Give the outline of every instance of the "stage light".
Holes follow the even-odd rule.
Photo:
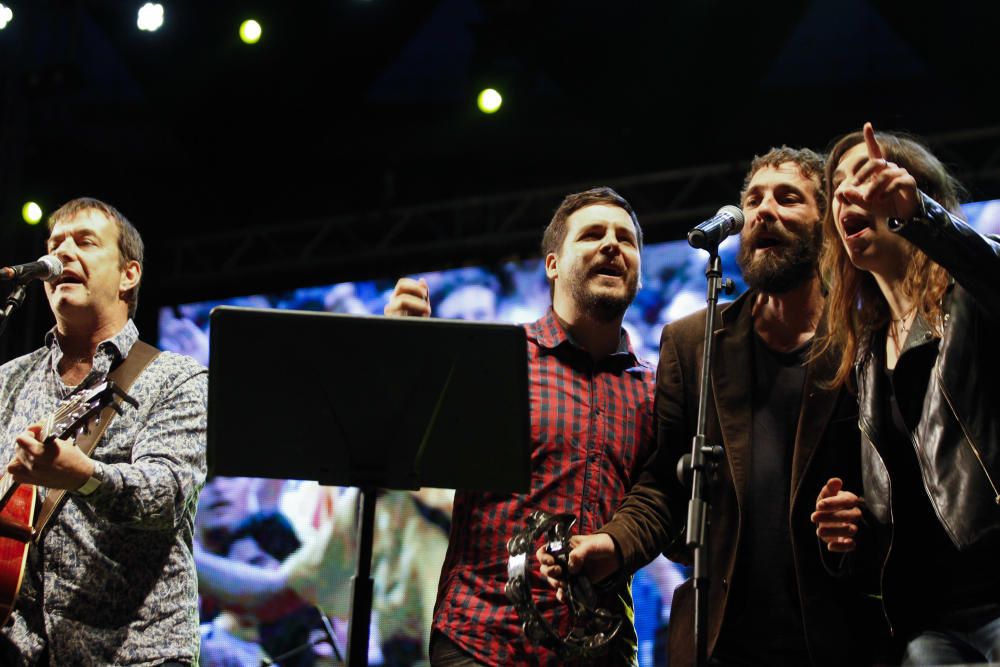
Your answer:
[[[137,25],[140,30],[152,32],[157,30],[163,25],[164,17],[164,9],[162,5],[158,3],[146,3],[138,10]]]
[[[486,88],[480,92],[477,101],[479,109],[484,113],[489,114],[495,113],[502,106],[502,97],[498,91],[492,88]]]
[[[43,216],[43,212],[40,206],[31,200],[23,205],[22,210],[22,216],[25,222],[30,225],[34,225],[39,223]]]
[[[0,30],[4,29],[11,22],[13,18],[13,13],[12,9],[0,3]]]
[[[260,40],[262,32],[262,27],[256,20],[248,19],[241,24],[239,31],[240,37],[243,42],[247,44],[255,44]]]

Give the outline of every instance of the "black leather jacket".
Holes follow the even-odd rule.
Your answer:
[[[981,235],[921,192],[925,212],[915,219],[894,229],[950,272],[954,280],[944,300],[943,337],[937,337],[919,315],[905,342],[895,370],[897,379],[922,352],[934,352],[926,346],[937,346],[937,355],[930,372],[919,422],[912,434],[925,489],[941,524],[959,551],[1000,536],[1000,240]],[[878,524],[891,525],[891,481],[879,450],[878,414],[883,404],[880,392],[882,355],[872,350],[865,353],[857,364],[859,420],[861,430],[864,495],[869,510]]]

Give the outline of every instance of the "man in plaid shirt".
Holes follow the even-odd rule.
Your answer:
[[[565,197],[545,232],[542,245],[553,305],[543,318],[527,326],[532,446],[532,488],[526,495],[462,492],[456,493],[450,542],[439,585],[431,644],[431,660],[434,665],[468,665],[561,664],[555,653],[525,640],[517,613],[503,592],[507,577],[507,542],[533,510],[577,515],[576,531],[589,534],[607,522],[638,475],[652,447],[654,371],[635,356],[622,326],[624,314],[636,295],[639,282],[642,232],[629,202],[609,188],[596,188]],[[389,315],[431,315],[426,282],[401,278],[384,312]],[[535,600],[547,619],[565,632],[569,613],[538,576]],[[635,634],[628,622],[606,659],[611,665],[635,663]],[[623,586],[610,608],[631,614],[631,594]]]

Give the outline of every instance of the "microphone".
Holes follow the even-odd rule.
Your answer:
[[[739,233],[744,224],[744,217],[740,208],[732,205],[726,205],[719,209],[715,216],[697,226],[688,233],[687,238],[689,245],[697,249],[707,249],[711,247],[717,247],[723,240],[731,235]]]
[[[49,281],[60,276],[63,272],[63,263],[53,255],[44,255],[36,261],[9,267],[0,267],[0,280],[12,280],[24,283],[37,279]]]

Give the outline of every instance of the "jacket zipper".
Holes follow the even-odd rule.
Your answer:
[[[936,367],[935,372],[938,383],[952,413],[962,430],[966,440],[969,444],[994,492],[994,499],[996,504],[1000,506],[1000,491],[989,472],[976,445],[958,414],[950,397],[940,374],[940,369]]]
[[[893,514],[891,480],[888,474],[888,470],[867,428],[865,421],[859,418],[859,425],[869,444],[880,461],[884,470],[886,470],[886,478],[888,490],[888,505],[890,516],[890,542],[884,559],[880,569],[880,592],[881,594],[880,603],[883,615],[889,628],[890,635],[895,637],[895,633],[893,625],[888,613],[885,602],[885,575],[888,562],[893,548],[895,531],[894,512]]]

